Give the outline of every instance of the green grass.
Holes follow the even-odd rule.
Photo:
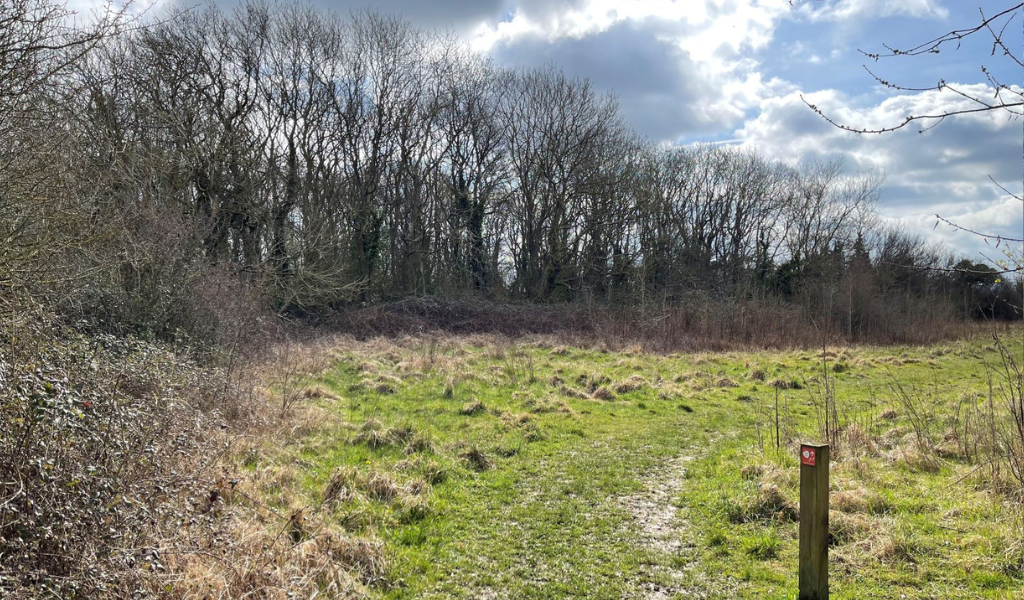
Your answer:
[[[760,352],[661,356],[630,350],[620,352],[476,339],[407,339],[396,342],[343,343],[333,350],[335,363],[320,378],[313,402],[322,418],[306,431],[238,457],[244,471],[272,467],[290,472],[288,484],[266,486],[261,497],[276,507],[315,506],[326,522],[349,535],[383,539],[390,562],[385,582],[373,582],[369,593],[382,598],[795,598],[797,550],[797,443],[817,437],[823,378],[821,351]],[[949,437],[971,408],[980,419],[988,396],[988,366],[1001,364],[988,337],[929,348],[843,348],[826,361],[843,429],[833,465],[833,537],[831,576],[833,598],[1019,598],[1022,586],[1019,511],[1004,490],[1007,473],[977,467]],[[677,508],[675,519],[663,524],[654,539],[630,497]],[[660,480],[679,480],[664,498],[648,491]],[[323,502],[332,476],[348,492]],[[779,401],[779,450],[774,442],[776,393]],[[1010,349],[1020,357],[1022,350],[1018,331]],[[913,412],[925,431],[915,434]]]

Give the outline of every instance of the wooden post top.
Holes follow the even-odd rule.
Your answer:
[[[819,463],[819,457],[826,456],[829,448],[828,444],[801,444],[800,455],[801,465],[816,467]]]

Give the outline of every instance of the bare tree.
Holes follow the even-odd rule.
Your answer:
[[[86,234],[79,230],[84,210],[77,195],[69,192],[80,180],[72,170],[76,168],[71,130],[60,117],[67,114],[67,99],[74,94],[67,77],[70,69],[119,28],[129,28],[131,24],[124,16],[129,7],[101,12],[90,24],[78,27],[71,24],[72,13],[63,5],[41,0],[8,0],[0,4],[0,292],[0,310],[12,296],[8,293],[31,287],[37,290],[69,280],[71,273],[55,273],[56,256],[79,245]]]

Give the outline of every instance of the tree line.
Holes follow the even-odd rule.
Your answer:
[[[792,304],[856,338],[910,312],[1019,319],[1021,288],[969,261],[971,277],[954,268],[957,260],[879,216],[876,205],[883,176],[876,172],[849,172],[839,161],[821,160],[799,164],[720,145],[672,146],[647,141],[625,123],[614,97],[554,68],[513,70],[470,51],[453,36],[418,29],[400,19],[367,11],[344,17],[307,7],[246,2],[230,13],[210,8],[172,11],[147,24],[110,13],[88,29],[69,28],[64,10],[43,0],[16,0],[0,9],[0,167],[0,283],[10,299],[18,293],[46,301],[69,315],[168,336],[194,328],[211,297],[248,295],[282,315],[309,317],[371,302],[416,296],[471,297],[522,302],[673,306],[694,297]]]

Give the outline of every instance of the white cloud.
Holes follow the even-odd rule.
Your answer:
[[[777,20],[791,11],[786,4],[772,0],[709,0],[703,2],[664,0],[625,1],[619,0],[590,0],[581,4],[566,6],[559,10],[549,5],[542,10],[531,10],[530,6],[518,7],[511,19],[496,23],[480,23],[469,40],[474,48],[485,51],[500,43],[514,43],[517,38],[530,34],[542,36],[550,41],[568,37],[577,38],[602,32],[620,22],[674,24],[679,27],[659,27],[652,29],[652,34],[664,41],[670,39],[697,61],[709,60],[723,52],[735,55],[746,49],[760,50],[770,42]]]
[[[705,2],[660,0],[629,1],[615,0],[588,0],[570,5],[518,6],[514,14],[501,22],[480,24],[469,41],[476,50],[492,52],[502,64],[535,66],[553,63],[572,74],[588,77],[600,87],[618,94],[625,114],[641,132],[661,140],[714,133],[733,128],[766,97],[789,89],[781,79],[765,76],[757,57],[772,42],[776,24],[791,10],[788,4],[774,0],[709,0]]]
[[[812,21],[833,21],[872,20],[898,16],[933,19],[947,19],[950,12],[936,0],[829,0],[825,2],[804,0],[797,5],[795,13]]]
[[[850,133],[829,125],[802,101],[799,93],[793,92],[761,101],[759,114],[739,128],[736,137],[768,156],[796,165],[808,155],[828,155],[840,157],[853,169],[881,168],[888,174],[880,207],[886,216],[901,220],[928,239],[939,240],[968,252],[976,252],[984,245],[982,239],[941,225],[934,229],[937,213],[965,227],[997,235],[1020,238],[1024,220],[1024,206],[991,183],[990,176],[1015,194],[1021,194],[1022,121],[1008,119],[1006,111],[993,111],[952,117],[920,134],[921,127],[912,124],[899,131],[882,135]],[[832,89],[804,94],[804,98],[837,122],[872,129],[898,124],[908,115],[931,114],[971,106],[971,101],[947,92],[926,92],[887,98],[876,104],[856,104],[864,98],[850,98]],[[981,84],[958,87],[982,98],[993,91]]]
[[[75,13],[76,19],[80,24],[102,16],[123,11],[130,16],[153,15],[166,6],[172,4],[174,0],[68,0],[65,6],[70,12]]]

